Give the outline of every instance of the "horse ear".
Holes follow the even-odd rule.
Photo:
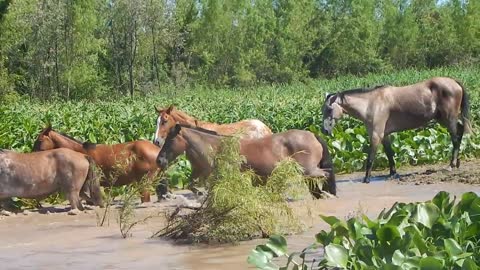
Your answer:
[[[325,94],[325,98],[328,98],[330,94],[327,92]]]
[[[155,109],[158,114],[159,114],[163,111],[160,109],[156,106],[154,106]]]
[[[179,133],[181,129],[181,125],[180,124],[176,124],[175,127],[175,131],[174,129],[175,134],[178,134]]]
[[[169,106],[166,111],[167,115],[168,113],[169,115],[174,108],[174,105],[173,104]]]
[[[195,121],[195,126],[198,127],[199,127],[198,122],[198,120],[197,119],[193,120]]]
[[[42,135],[48,135],[48,134],[52,129],[52,125],[49,121],[46,128],[44,128],[44,129],[42,133],[44,134]]]

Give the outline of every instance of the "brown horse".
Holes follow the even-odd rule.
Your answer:
[[[80,196],[96,205],[103,207],[103,203],[99,183],[96,179],[94,168],[95,165],[92,159],[86,155],[67,149],[58,149],[35,153],[19,153],[11,151],[0,150],[0,200],[15,197],[37,199],[43,199],[54,193],[59,191],[64,192],[70,203],[71,207],[69,214],[76,214],[78,210],[84,210],[80,200]],[[86,193],[91,193],[88,197]]]
[[[271,174],[278,162],[288,157],[290,157],[297,161],[303,168],[305,176],[316,177],[327,177],[327,191],[336,196],[336,188],[335,177],[331,160],[326,143],[321,138],[317,137],[311,132],[299,130],[290,130],[285,132],[273,134],[260,139],[240,139],[240,154],[246,157],[246,161],[243,167],[251,169],[260,176],[268,176]],[[210,163],[208,154],[212,148],[216,150],[224,136],[220,136],[215,132],[196,127],[185,126],[177,124],[170,131],[158,156],[157,161],[161,167],[165,167],[180,154],[184,152],[192,165],[192,179],[207,177],[212,172],[212,167]],[[309,185],[311,194],[315,197],[319,199],[321,192],[318,185]]]
[[[424,126],[431,120],[435,120],[447,128],[451,136],[453,147],[450,165],[451,168],[460,166],[460,161],[458,157],[460,145],[463,134],[471,131],[469,116],[469,105],[467,93],[461,83],[451,78],[445,77],[436,77],[415,84],[401,87],[389,86],[381,86],[370,89],[354,89],[328,95],[322,109],[323,115],[323,123],[322,132],[331,135],[335,122],[345,113],[363,121],[366,126],[370,139],[370,149],[368,153],[364,183],[369,183],[373,163],[378,145],[382,143],[389,161],[390,171],[391,176],[396,175],[394,155],[389,135],[394,132],[417,128]]]
[[[269,127],[259,120],[254,119],[244,120],[238,122],[227,124],[219,124],[201,121],[194,118],[183,112],[178,110],[172,105],[165,109],[161,109],[155,108],[158,114],[157,122],[157,126],[154,139],[154,144],[162,146],[169,132],[177,123],[180,124],[200,127],[205,129],[214,131],[221,135],[232,135],[237,133],[244,138],[261,138],[273,134]]]
[[[40,132],[34,144],[33,151],[39,151],[64,147],[91,156],[100,167],[105,177],[101,182],[102,186],[117,186],[126,185],[140,180],[147,176],[151,181],[156,176],[159,170],[155,160],[160,150],[159,147],[148,141],[136,141],[119,144],[108,145],[106,144],[95,144],[87,142],[83,143],[67,135],[54,131],[50,125]],[[150,202],[150,194],[148,190],[143,190],[141,196],[141,202]],[[124,168],[120,169],[121,165]]]

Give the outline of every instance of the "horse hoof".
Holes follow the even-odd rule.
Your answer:
[[[361,182],[366,184],[370,183],[370,179],[366,178]]]
[[[73,209],[67,212],[69,213],[66,214],[71,215],[76,215],[80,214],[80,210],[76,209]]]
[[[400,179],[400,175],[397,173],[393,173],[395,174],[391,174],[390,177],[390,178],[395,179]]]

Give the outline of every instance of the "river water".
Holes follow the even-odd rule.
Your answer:
[[[160,225],[155,219],[134,228],[132,237],[124,239],[120,235],[117,223],[112,219],[109,226],[101,227],[96,226],[97,220],[94,210],[77,216],[68,216],[64,213],[19,215],[0,218],[0,269],[174,269],[230,269],[251,269],[246,260],[249,253],[257,244],[264,243],[265,239],[246,241],[236,245],[209,246],[203,245],[194,246],[178,245],[157,238],[151,239],[151,235]],[[425,185],[401,185],[388,181],[374,181],[367,185],[357,181],[341,180],[338,183],[338,198],[308,202],[308,206],[312,212],[311,218],[305,218],[312,227],[300,235],[288,236],[289,250],[300,250],[314,241],[314,236],[319,230],[327,228],[317,214],[332,215],[343,218],[359,213],[364,213],[373,218],[384,208],[388,208],[396,201],[408,202],[429,200],[438,192],[444,190],[457,195],[469,191],[480,193],[480,187],[455,183],[448,183]],[[338,177],[342,179],[358,178],[358,174]],[[298,211],[306,211],[300,203],[297,207]]]

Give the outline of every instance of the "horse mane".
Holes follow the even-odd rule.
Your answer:
[[[378,85],[370,88],[360,88],[350,89],[339,92],[336,94],[342,101],[345,99],[345,95],[357,94],[364,93],[368,93],[382,88],[388,85]]]
[[[190,121],[195,121],[196,119],[195,117],[191,116],[184,112],[177,109],[173,109],[175,110],[172,110],[171,115],[175,118],[177,117],[187,122]]]
[[[91,142],[87,142],[89,141],[82,143],[82,147],[86,150],[92,150],[96,148],[96,144]]]
[[[62,132],[55,131],[59,134],[81,145],[86,150],[90,150],[95,149],[96,145],[95,143],[92,143],[88,141],[84,142],[81,141],[73,137]]]
[[[75,143],[83,144],[85,143],[73,137],[62,132],[55,131],[59,134],[71,140],[77,142]]]
[[[186,124],[177,124],[183,128],[193,129],[194,130],[199,131],[199,132],[208,134],[213,135],[225,137],[225,136],[220,134],[215,131],[210,130],[196,126],[194,126]]]

